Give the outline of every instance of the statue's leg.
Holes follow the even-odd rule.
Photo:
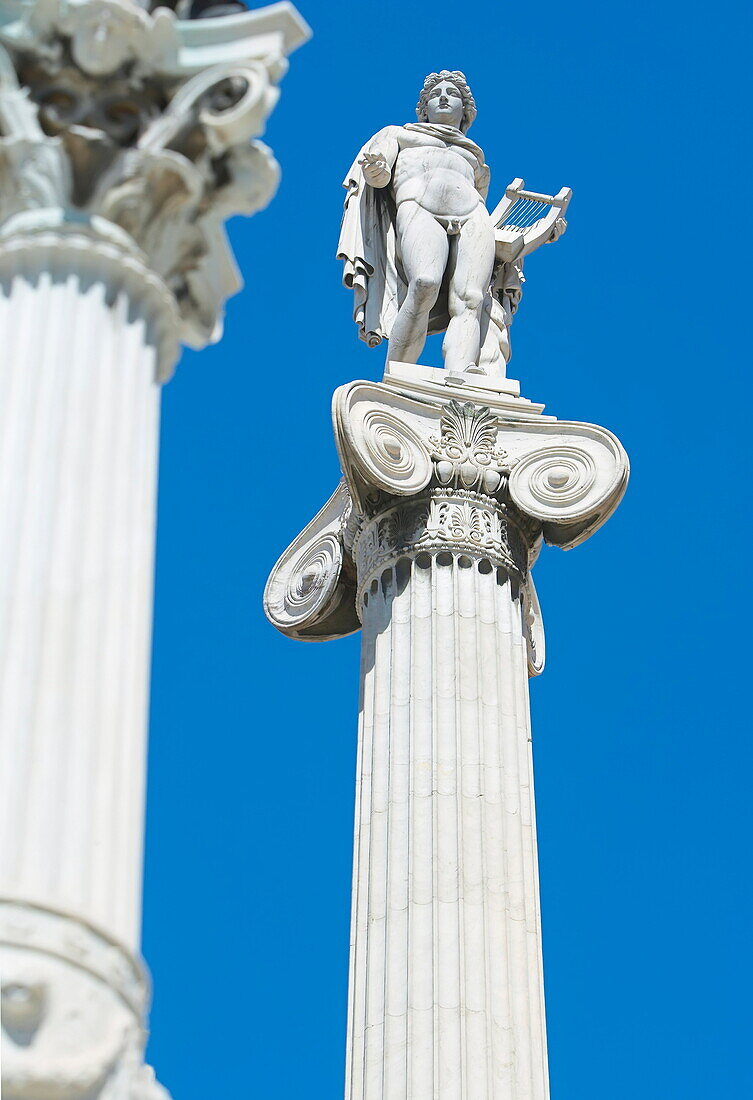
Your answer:
[[[485,372],[494,371],[505,375],[507,363],[511,357],[509,330],[510,315],[501,302],[496,300],[491,289],[485,294],[481,312],[479,366]]]
[[[449,253],[449,244],[445,230],[438,224],[434,217],[416,203],[409,201],[401,204],[397,211],[396,227],[402,263],[408,286],[406,297],[400,308],[391,332],[388,351],[388,361],[416,363],[425,343],[430,312],[436,301],[442,284]]]
[[[463,372],[469,365],[478,365],[480,350],[480,317],[482,305],[490,284],[495,251],[494,231],[490,216],[483,206],[479,207],[463,225],[454,242],[450,257],[450,279],[448,303],[450,319],[443,345],[444,364],[448,370]]]

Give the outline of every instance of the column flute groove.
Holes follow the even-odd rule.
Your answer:
[[[368,861],[369,891],[367,902],[357,893],[351,994],[357,1004],[361,966],[372,984],[381,973],[383,998],[368,997],[363,1090],[349,1096],[389,1098],[418,1096],[429,1087],[443,1100],[494,1096],[541,1100],[546,1092],[537,953],[529,958],[529,932],[538,940],[527,862],[528,737],[519,682],[525,675],[518,583],[482,555],[419,551],[411,560],[402,555],[366,587],[363,612],[365,637],[361,761],[366,760],[370,683],[374,683],[373,797],[367,816],[363,794],[370,774],[360,764],[360,818],[355,853],[355,872]],[[349,1055],[351,1068],[357,1064],[359,1039],[354,1031]],[[382,1073],[373,1060],[382,1031]],[[427,654],[426,624],[435,636]],[[428,929],[425,913],[437,910]],[[421,682],[431,668],[431,686]]]
[[[411,672],[412,770],[412,841],[409,859],[410,915],[409,992],[410,1026],[408,1054],[410,1070],[407,1096],[418,1098],[422,1086],[433,1096],[435,1075],[434,1056],[435,1015],[434,1002],[435,979],[433,957],[435,905],[434,866],[434,840],[435,836],[433,747],[434,647],[432,635],[432,578],[430,570],[412,563],[410,584],[412,623]]]

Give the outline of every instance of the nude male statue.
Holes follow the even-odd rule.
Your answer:
[[[495,261],[495,229],[485,204],[490,174],[481,149],[465,135],[476,115],[475,101],[463,73],[443,71],[426,77],[417,108],[418,123],[386,126],[364,146],[344,182],[348,191],[338,254],[345,261],[344,282],[355,291],[355,316],[362,337],[372,347],[388,337],[388,360],[417,363],[428,332],[446,332],[442,350],[446,368],[455,372],[478,369],[479,362],[500,360],[500,329],[489,324],[490,288]],[[514,297],[520,284],[509,291]]]

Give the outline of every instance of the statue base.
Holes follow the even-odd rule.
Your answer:
[[[442,368],[392,361],[387,361],[383,382],[399,388],[405,392],[436,395],[438,391],[445,397],[455,397],[459,399],[480,401],[487,405],[492,404],[501,410],[506,407],[514,411],[516,416],[530,414],[540,415],[545,406],[520,396],[520,384],[517,380],[505,377],[500,371],[487,374],[471,372],[450,372]]]

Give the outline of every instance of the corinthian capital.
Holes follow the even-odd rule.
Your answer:
[[[286,56],[309,36],[308,28],[292,6],[285,3],[219,18],[180,20],[165,6],[148,11],[133,0],[6,0],[0,3],[0,243],[60,226],[113,240],[148,266],[173,296],[179,317],[179,339],[197,348],[220,337],[224,302],[241,284],[225,235],[223,221],[234,214],[252,214],[271,201],[280,173],[272,152],[258,139],[279,95],[277,83],[287,68]]]

